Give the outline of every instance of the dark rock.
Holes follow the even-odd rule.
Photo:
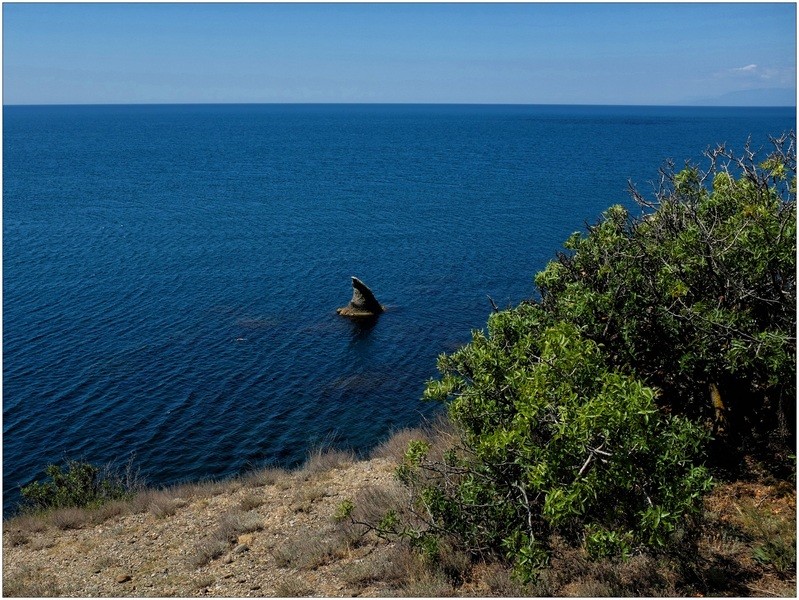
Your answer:
[[[347,306],[337,309],[337,314],[352,318],[369,318],[377,316],[384,311],[384,307],[379,303],[370,289],[361,281],[356,277],[352,276],[353,295],[351,301]]]

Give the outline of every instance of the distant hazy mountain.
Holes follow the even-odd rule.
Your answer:
[[[713,97],[699,97],[687,98],[679,104],[685,105],[706,106],[796,106],[796,88],[762,88],[760,89],[740,90]]]

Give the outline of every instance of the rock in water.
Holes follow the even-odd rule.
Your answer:
[[[353,295],[351,300],[347,306],[336,309],[339,315],[355,318],[362,318],[375,317],[384,311],[384,307],[379,303],[370,289],[361,281],[356,277],[352,276]]]

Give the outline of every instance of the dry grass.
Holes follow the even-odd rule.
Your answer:
[[[284,598],[299,597],[307,597],[312,595],[313,591],[301,577],[289,576],[278,582],[275,588],[275,596]]]
[[[227,480],[205,480],[196,482],[180,484],[171,489],[175,496],[190,499],[196,499],[209,498],[224,494],[233,493],[242,487],[242,483],[240,479],[236,478],[232,478]]]
[[[538,581],[529,586],[532,593],[538,596],[619,597],[670,597],[683,595],[684,591],[678,590],[677,585],[679,578],[678,566],[672,560],[644,555],[634,556],[627,560],[613,559],[591,560],[582,548],[571,548],[556,540],[554,553],[549,567],[542,574]]]
[[[57,597],[61,595],[61,591],[55,579],[51,577],[44,577],[29,567],[25,567],[20,570],[9,573],[4,571],[3,576],[2,592],[4,597],[24,597],[28,598],[45,597]]]
[[[707,517],[699,544],[700,561],[695,564],[691,573],[700,592],[707,594],[794,596],[796,592],[796,489],[784,481],[768,485],[749,482],[732,482],[720,485],[706,500]]]
[[[303,481],[307,481],[311,479],[329,475],[330,471],[347,467],[352,465],[356,458],[353,452],[341,450],[333,450],[318,448],[309,453],[307,460],[301,468],[298,474]]]
[[[361,586],[379,582],[384,583],[393,588],[398,588],[413,579],[418,579],[427,568],[419,556],[403,544],[393,544],[386,547],[379,552],[372,552],[367,557],[346,566],[342,569],[342,578],[349,583]]]
[[[263,487],[273,485],[278,481],[287,477],[288,472],[278,468],[268,467],[244,474],[241,479],[244,486],[254,488]]]
[[[161,490],[148,490],[138,495],[132,502],[134,508],[134,512],[148,512],[158,519],[163,519],[173,515],[181,508],[187,505],[187,501],[184,498],[178,497],[174,490],[166,489]]]
[[[292,501],[291,507],[294,512],[298,512],[309,513],[312,509],[313,505],[329,495],[327,489],[321,485],[303,485],[296,488],[294,492],[294,497]]]
[[[62,530],[79,529],[85,526],[94,524],[95,511],[83,508],[70,507],[68,508],[55,509],[48,513],[47,520],[56,528]]]
[[[95,573],[103,571],[111,567],[114,567],[118,565],[117,560],[110,556],[106,555],[101,556],[92,562],[92,568]]]
[[[512,576],[510,570],[503,566],[495,563],[480,563],[474,567],[472,572],[473,584],[464,595],[482,597],[526,597],[534,595],[531,587],[524,584]]]
[[[353,500],[354,506],[352,516],[354,520],[369,523],[377,523],[391,510],[401,513],[406,506],[408,498],[406,490],[397,482],[392,481],[390,484],[382,486],[371,486],[360,489]]]
[[[93,523],[102,523],[108,520],[131,512],[131,500],[113,500],[102,505],[94,510],[93,519]]]
[[[387,459],[397,464],[401,463],[405,454],[409,441],[420,440],[428,442],[431,446],[429,455],[432,459],[439,460],[445,451],[455,446],[458,438],[455,426],[444,415],[439,415],[419,427],[402,429],[394,433],[385,441],[374,448],[370,454],[371,458],[382,458]]]
[[[188,558],[189,564],[195,567],[201,567],[224,554],[237,542],[240,535],[261,530],[264,522],[260,516],[252,512],[244,512],[232,511],[223,515],[216,529],[199,541],[195,546],[194,552]]]
[[[255,494],[248,494],[243,496],[239,502],[239,509],[245,512],[248,511],[253,510],[263,505],[264,501],[263,497],[259,496]]]
[[[12,547],[21,546],[28,543],[30,540],[29,535],[25,531],[18,529],[13,530],[9,530],[4,537],[4,543]]]
[[[387,585],[386,595],[394,597],[444,597],[456,595],[456,589],[437,565],[432,565],[426,561],[416,552],[403,545],[398,544],[389,548],[384,552],[376,556],[372,563],[371,567],[380,582]]]
[[[42,532],[47,529],[47,525],[43,519],[38,515],[22,514],[8,520],[4,524],[4,528],[6,531],[11,530],[18,530],[29,534],[34,533]]]
[[[228,551],[230,547],[230,542],[226,539],[218,537],[214,534],[211,535],[198,542],[193,553],[189,555],[188,561],[191,566],[198,568],[204,566],[213,560],[220,557]]]
[[[240,535],[257,531],[263,530],[263,520],[259,515],[253,512],[246,512],[232,511],[225,514],[220,521],[218,530],[220,535],[226,536],[229,540],[234,541]]]
[[[303,570],[313,570],[347,556],[351,549],[351,544],[347,536],[335,529],[328,529],[321,532],[315,532],[308,530],[301,532],[273,548],[271,552],[277,566],[281,568],[289,568]]]

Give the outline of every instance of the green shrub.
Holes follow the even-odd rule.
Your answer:
[[[72,460],[67,460],[63,466],[52,464],[45,468],[45,474],[48,479],[34,482],[21,488],[24,508],[33,511],[42,511],[55,508],[76,507],[96,507],[108,501],[128,497],[131,491],[122,478],[89,463]]]
[[[476,555],[504,555],[527,580],[548,560],[550,540],[556,537],[583,547],[591,556],[628,556],[644,549],[668,549],[680,540],[691,541],[711,479],[703,461],[711,430],[723,440],[737,438],[745,443],[778,430],[784,443],[796,431],[790,413],[795,401],[796,245],[796,186],[795,135],[775,139],[775,152],[759,166],[748,148],[741,159],[721,147],[708,154],[712,165],[706,173],[690,166],[678,173],[667,167],[653,203],[632,192],[648,214],[635,219],[621,206],[612,206],[586,234],[571,235],[562,254],[535,277],[541,298],[490,316],[487,332],[475,331],[469,345],[438,360],[441,379],[428,382],[424,398],[444,402],[461,438],[454,448],[432,458],[428,444],[411,442],[396,475],[411,491],[411,507],[402,517],[393,512],[374,527],[380,533],[404,536],[431,557],[444,541]]]
[[[414,534],[420,538],[433,533],[452,536],[473,553],[499,552],[513,561],[518,572],[527,578],[547,560],[548,540],[554,532],[576,544],[583,544],[594,556],[627,555],[642,547],[662,548],[700,512],[702,495],[710,488],[708,471],[699,464],[708,431],[683,417],[661,415],[654,401],[656,392],[639,381],[609,367],[599,345],[583,336],[575,325],[562,322],[551,323],[539,305],[525,305],[490,316],[487,335],[475,331],[472,343],[439,361],[442,379],[428,384],[427,398],[448,402],[450,418],[461,428],[463,447],[448,455],[448,461],[417,460],[418,477],[406,479],[415,490],[419,512],[430,517]]]
[[[634,191],[634,196],[650,214],[634,219],[622,206],[614,206],[585,234],[575,233],[566,243],[567,250],[536,276],[544,310],[553,317],[576,324],[586,336],[600,344],[614,366],[662,390],[661,402],[673,412],[714,421],[716,427],[748,447],[759,438],[780,438],[786,448],[792,448],[795,434],[796,310],[796,182],[795,135],[775,140],[775,152],[759,166],[748,147],[740,159],[721,147],[708,154],[712,166],[705,172],[690,166],[678,173],[663,170],[661,188],[650,203]]]

